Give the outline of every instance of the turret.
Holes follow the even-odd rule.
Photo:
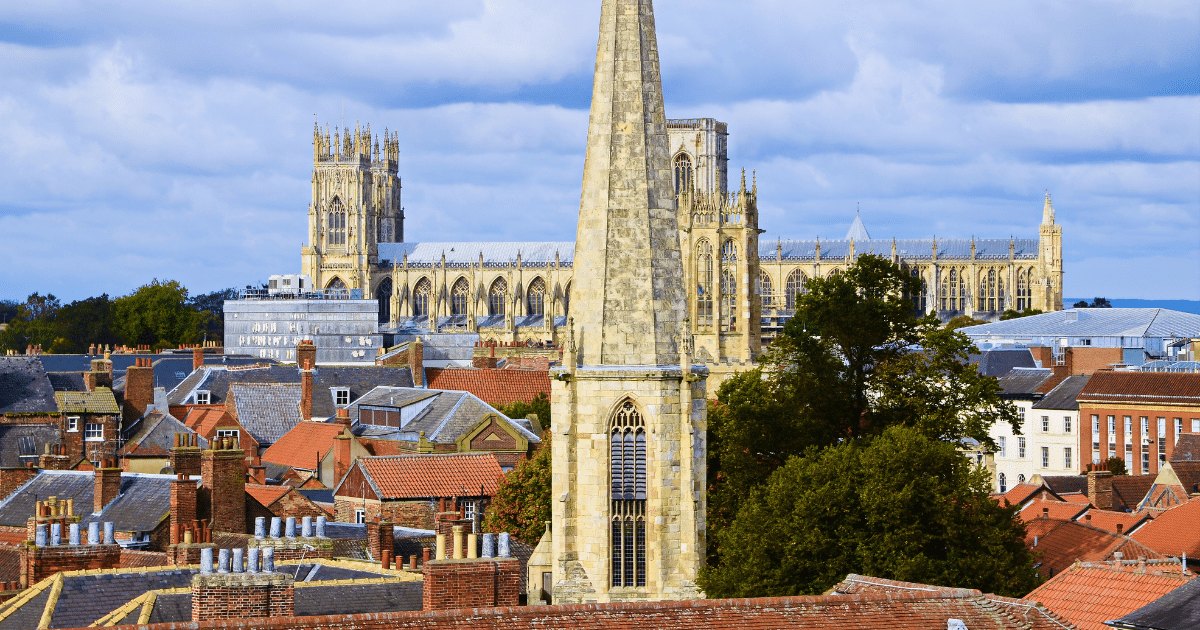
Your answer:
[[[1043,213],[1042,225],[1055,225],[1055,214],[1052,205],[1050,192],[1046,191]]]

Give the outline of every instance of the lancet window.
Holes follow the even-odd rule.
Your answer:
[[[468,308],[470,292],[470,286],[466,278],[460,277],[453,286],[451,296],[451,316],[463,316],[468,314]]]
[[[917,314],[924,313],[927,309],[927,294],[924,287],[924,283],[919,269],[914,267],[909,270],[910,277],[922,280],[921,288],[915,293],[906,293],[904,296],[912,301],[914,310]]]
[[[529,285],[527,292],[527,315],[543,315],[545,311],[545,303],[546,285],[543,279],[539,277],[533,280]]]
[[[505,315],[508,286],[507,280],[503,277],[499,277],[493,282],[489,291],[489,315],[496,316],[501,316]]]
[[[689,155],[685,153],[681,153],[674,159],[675,191],[677,196],[682,192],[688,191],[692,188],[693,170],[692,161]]]
[[[566,286],[565,290],[563,294],[563,316],[569,316],[570,312],[569,312],[571,296],[571,284],[569,281]]]
[[[335,197],[330,204],[326,214],[326,243],[330,246],[344,246],[346,243],[346,230],[347,218],[345,210],[339,198]]]
[[[701,326],[711,326],[713,314],[713,253],[711,244],[706,240],[701,240],[697,245],[697,268],[696,272],[697,290],[697,324]]]
[[[728,239],[723,244],[721,252],[721,259],[723,263],[736,262],[737,260],[737,247],[732,239]]]
[[[1031,292],[1032,278],[1030,270],[1017,269],[1017,276],[1016,301],[1016,310],[1023,311],[1032,307]]]
[[[987,273],[985,277],[981,278],[978,299],[980,311],[990,311],[1003,310],[1004,304],[1004,279],[1000,277],[995,269],[991,269]]]
[[[612,549],[611,560],[612,587],[644,587],[646,583],[646,503],[647,435],[643,418],[631,401],[626,400],[619,407],[610,422],[610,456]]]
[[[760,271],[758,293],[761,297],[763,308],[769,308],[774,307],[773,283],[769,275],[764,271]]]
[[[721,273],[721,284],[722,322],[724,330],[735,330],[737,321],[737,308],[738,304],[737,299],[738,295],[736,277],[734,272],[730,269],[723,269]]]
[[[942,284],[941,291],[942,310],[956,311],[965,310],[967,305],[967,288],[966,279],[961,270],[951,268]]]
[[[391,298],[393,291],[393,284],[391,278],[385,278],[376,289],[375,296],[378,306],[378,320],[381,324],[389,322],[391,317]]]
[[[785,299],[786,309],[793,310],[796,308],[796,300],[798,296],[806,292],[807,275],[799,269],[795,269],[789,274],[786,280],[786,292]]]
[[[426,316],[430,315],[429,307],[430,297],[432,293],[432,285],[428,278],[423,277],[418,281],[413,290],[412,307],[414,317]]]

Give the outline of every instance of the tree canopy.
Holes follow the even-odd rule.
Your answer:
[[[1005,321],[1035,315],[1042,314],[1043,310],[1028,308],[1022,311],[1018,311],[1011,309],[1003,312],[1000,318],[1001,321]]]
[[[488,532],[507,532],[527,544],[536,545],[545,531],[545,523],[551,519],[551,484],[552,480],[550,432],[546,430],[542,437],[542,443],[531,458],[522,461],[502,479],[498,492],[485,512],[482,529]]]
[[[1107,298],[1101,297],[1096,297],[1090,304],[1085,300],[1079,301],[1073,304],[1073,308],[1112,308],[1112,304]]]
[[[988,432],[995,422],[1007,422],[1020,432],[1014,408],[1002,401],[996,380],[979,374],[967,358],[973,347],[968,337],[942,326],[932,315],[918,320],[905,296],[920,293],[922,283],[888,260],[865,255],[844,273],[808,282],[808,293],[798,297],[795,315],[765,353],[760,368],[731,377],[721,387],[709,414],[709,463],[708,566],[702,574],[702,584],[710,596],[818,593],[838,581],[830,574],[785,570],[754,583],[766,590],[733,589],[735,578],[755,560],[744,552],[741,537],[753,527],[793,527],[773,521],[806,517],[799,525],[836,539],[837,545],[812,548],[813,560],[839,567],[838,580],[851,570],[900,579],[915,572],[875,571],[876,565],[855,564],[845,557],[824,555],[867,534],[858,529],[868,516],[860,514],[832,529],[812,511],[788,514],[796,497],[781,490],[769,492],[779,475],[822,475],[823,467],[860,466],[856,483],[886,484],[878,469],[852,463],[858,453],[873,453],[875,439],[921,446],[934,464],[945,453],[955,453],[966,471],[969,463],[957,449],[977,444],[992,447]],[[947,492],[931,499],[952,505],[948,510],[978,510],[979,479],[940,463],[952,476],[942,486]],[[929,535],[954,543],[949,521],[922,521]],[[977,537],[1021,537],[1019,529],[1006,526]],[[993,559],[999,567],[1023,567],[1027,556]],[[984,548],[984,553],[1018,554],[1024,544]],[[970,573],[944,567],[921,575],[951,577]],[[967,548],[947,552],[942,564],[966,558]],[[1000,526],[1013,520],[1011,510],[1005,520],[992,515],[979,522]],[[917,470],[907,478],[914,484],[932,470]],[[920,556],[919,540],[914,538],[907,556]],[[807,543],[764,535],[780,545]],[[950,585],[973,588],[984,583],[975,580]],[[859,510],[861,506],[851,501],[844,509]],[[827,510],[843,509],[833,500]],[[1019,582],[1019,576],[1007,574],[1004,578]]]

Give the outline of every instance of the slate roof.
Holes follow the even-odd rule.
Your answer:
[[[1195,525],[1200,522],[1200,501],[1190,501],[1162,512],[1152,521],[1139,528],[1133,535],[1134,539],[1163,553],[1178,556],[1184,553],[1193,558],[1200,558],[1200,530]]]
[[[1149,604],[1116,620],[1107,622],[1109,626],[1118,628],[1164,630],[1193,630],[1200,627],[1200,581],[1193,579]]]
[[[1178,461],[1200,461],[1200,434],[1181,433],[1179,436],[1173,451],[1171,462],[1174,463]]]
[[[418,441],[420,432],[424,431],[427,440],[434,443],[453,444],[463,435],[474,427],[486,416],[493,415],[513,427],[531,443],[540,443],[540,438],[527,428],[516,423],[494,408],[468,392],[409,388],[379,387],[354,402],[350,407],[350,416],[355,423],[354,430],[355,436],[407,441]],[[359,424],[361,405],[398,408],[403,409],[414,404],[425,405],[403,428],[376,427],[372,425]]]
[[[1053,376],[1052,370],[1044,368],[1016,368],[998,379],[1002,395],[1009,397],[1037,397],[1040,387]]]
[[[1025,599],[1037,601],[1082,630],[1108,630],[1104,623],[1135,611],[1161,598],[1196,577],[1190,574],[1181,574],[1175,564],[1175,570],[1148,570],[1144,573],[1128,566],[1118,567],[1111,563],[1091,562],[1073,566],[1052,578],[1027,595]]]
[[[196,433],[183,423],[169,414],[152,411],[127,430],[127,441],[122,450],[122,455],[138,457],[169,457],[169,449],[173,447],[175,434],[184,433],[189,434]],[[199,448],[208,449],[208,441],[202,437],[197,437]]]
[[[1105,561],[1113,559],[1115,553],[1121,552],[1126,559],[1135,559],[1142,556],[1152,559],[1164,559],[1164,555],[1128,536],[1113,533],[1075,521],[1051,519],[1036,519],[1028,523],[1040,525],[1026,528],[1026,544],[1039,558],[1038,572],[1043,576],[1052,577],[1059,574],[1077,561]]]
[[[20,580],[21,568],[21,555],[20,548],[16,546],[0,545],[0,582],[12,582]],[[3,608],[3,604],[0,604],[0,608]]]
[[[1096,372],[1078,395],[1079,401],[1103,402],[1159,403],[1189,405],[1200,405],[1200,373],[1124,372]]]
[[[0,413],[40,412],[57,413],[58,408],[54,395],[54,389],[44,370],[40,357],[10,356],[0,356]]]
[[[112,390],[106,387],[98,387],[92,391],[56,391],[54,395],[60,411],[65,414],[87,413],[116,415],[121,413]]]
[[[861,240],[855,239],[853,246],[856,255],[875,254],[891,258],[893,243],[898,257],[908,260],[930,260],[936,242],[939,260],[970,260],[973,241],[975,246],[977,260],[1009,260],[1010,239],[879,239]],[[850,254],[851,243],[849,239],[837,240],[802,240],[778,239],[774,242],[767,240],[759,240],[759,259],[764,262],[780,259],[785,260],[815,260],[818,242],[822,260],[832,261],[844,258]],[[1038,256],[1038,239],[1016,239],[1010,242],[1015,246],[1014,257],[1019,260],[1035,260]]]
[[[1037,368],[1038,366],[1033,356],[1032,351],[1027,348],[995,348],[976,354],[969,355],[969,362],[976,365],[980,374],[998,378],[1004,376],[1016,368]]]
[[[481,255],[486,266],[499,266],[506,267],[510,264],[515,264],[519,254],[524,266],[544,266],[555,263],[556,254],[562,266],[570,267],[573,262],[575,246],[574,242],[434,242],[412,243],[381,243],[377,245],[380,265],[403,264],[406,255],[409,267],[425,267],[442,264],[444,254],[447,266],[460,267],[479,264]]]
[[[350,389],[350,398],[352,402],[378,386],[413,387],[412,371],[407,367],[366,366],[362,367],[320,366],[314,370],[312,414],[314,418],[322,419],[334,417],[337,413],[330,387],[345,387]],[[173,405],[193,403],[195,390],[209,390],[211,404],[225,403],[231,383],[256,384],[294,384],[298,386],[301,381],[300,371],[294,366],[277,366],[228,369],[217,366],[205,366],[202,377],[189,378],[185,384],[170,391],[168,395],[168,402]]]
[[[419,582],[404,582],[388,584],[345,584],[322,586],[310,586],[295,589],[295,616],[318,616],[360,614],[401,611],[415,611],[422,610],[422,594],[423,584]],[[329,580],[334,579],[322,575],[322,579]]]
[[[1150,491],[1156,479],[1156,475],[1117,475],[1112,477],[1112,498],[1113,502],[1112,509],[1116,511],[1135,510]]]
[[[343,425],[318,422],[301,422],[281,437],[262,454],[262,461],[298,469],[313,471],[319,466],[320,459],[332,448],[336,437],[342,434],[345,428]]]
[[[24,527],[29,517],[33,515],[36,501],[55,496],[60,500],[73,499],[76,514],[81,516],[83,525],[93,522],[113,522],[116,531],[135,532],[147,532],[152,530],[168,515],[170,507],[170,483],[175,475],[155,475],[132,473],[123,473],[119,494],[100,514],[92,514],[95,481],[93,472],[44,470],[0,503],[0,525]]]
[[[237,420],[255,439],[261,445],[273,444],[303,421],[300,412],[301,387],[297,384],[260,384],[232,383],[229,390],[232,398]]]
[[[176,388],[193,373],[193,360],[191,354],[173,354],[141,355],[142,358],[150,357],[152,361],[154,387],[162,387],[169,392]],[[279,364],[276,360],[256,357],[249,355],[225,355],[205,354],[205,365],[225,367],[234,366],[261,365],[267,366]],[[124,367],[119,374],[114,364],[114,390],[124,391],[125,383]]]
[[[1088,487],[1087,479],[1086,475],[1053,475],[1040,477],[1045,485],[1060,496],[1065,494],[1082,493],[1086,495]]]
[[[1079,406],[1076,398],[1090,380],[1091,375],[1075,375],[1066,378],[1040,400],[1032,406],[1036,409],[1065,410],[1078,410]]]
[[[46,372],[54,391],[86,391],[86,386],[82,372],[50,372]]]
[[[494,496],[498,490],[499,480],[503,473],[493,453],[487,452],[438,455],[431,454],[360,458],[353,465],[363,472],[381,500],[467,496]],[[336,496],[347,479],[342,479],[335,491]]]
[[[915,592],[921,592],[955,597],[976,598],[986,601],[1007,614],[1018,616],[1027,624],[1019,627],[1035,630],[1063,630],[1062,619],[1045,609],[1028,600],[1021,600],[989,594],[983,594],[977,590],[935,586],[851,574],[825,594],[831,595],[905,594]]]
[[[62,443],[57,425],[0,425],[0,467],[7,468],[17,468],[24,467],[29,463],[38,463],[39,455],[45,452],[46,445],[56,445]]]
[[[550,396],[551,379],[548,371],[540,370],[505,369],[443,368],[428,368],[425,372],[428,378],[428,388],[433,389],[465,391],[470,393],[492,405],[505,405],[515,402],[530,402],[540,393]]]

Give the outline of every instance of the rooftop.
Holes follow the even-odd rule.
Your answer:
[[[304,470],[316,470],[322,457],[332,448],[336,437],[342,434],[345,429],[343,425],[309,421],[301,422],[269,447],[262,455],[262,461]]]
[[[157,412],[151,412],[131,426],[125,433],[129,436],[122,450],[122,455],[137,457],[169,457],[169,449],[174,446],[174,435],[182,433],[193,433],[192,429],[169,414]],[[200,448],[208,448],[207,440],[200,436],[197,443]]]
[[[1195,575],[1181,573],[1178,564],[1142,570],[1135,565],[1093,562],[1074,565],[1060,573],[1030,593],[1026,598],[1040,603],[1081,630],[1108,630],[1105,621],[1116,619],[1139,609],[1161,598],[1191,580]]]
[[[429,368],[425,371],[428,378],[428,386],[432,389],[463,391],[470,393],[491,405],[505,405],[515,402],[530,402],[539,394],[550,395],[551,383],[549,372],[544,370],[449,368]]]
[[[1079,401],[1096,402],[1122,402],[1200,405],[1200,373],[1161,373],[1104,371],[1095,373],[1078,394]]]
[[[1191,580],[1151,603],[1108,624],[1113,627],[1141,630],[1151,629],[1156,630],[1192,630],[1200,627],[1200,581]]]
[[[1033,552],[1039,556],[1039,573],[1049,578],[1057,575],[1078,561],[1105,561],[1113,559],[1115,553],[1120,552],[1128,559],[1144,556],[1150,559],[1165,559],[1164,555],[1127,536],[1113,533],[1075,521],[1051,519],[1037,519],[1031,522],[1039,527],[1027,527],[1026,542]]]
[[[1066,378],[1040,400],[1032,406],[1036,409],[1063,410],[1078,410],[1077,396],[1089,382],[1091,375],[1075,375]]]
[[[61,443],[58,425],[0,425],[0,468],[21,468],[30,463],[38,463],[40,455],[45,452],[46,445],[56,445]]]
[[[344,487],[356,478],[364,478],[380,500],[415,498],[432,498],[466,496],[494,496],[498,490],[499,480],[503,473],[495,456],[491,452],[438,455],[426,454],[360,458],[335,490],[335,495],[342,495]]]
[[[0,413],[42,412],[47,413],[57,413],[58,409],[54,389],[44,370],[40,356],[0,356]]]
[[[428,441],[441,444],[453,444],[486,417],[492,416],[509,425],[528,442],[535,443],[540,442],[540,438],[524,426],[509,419],[495,408],[468,392],[431,389],[392,387],[378,387],[360,398],[350,406],[350,416],[355,421],[354,432],[358,437],[418,442],[419,433],[423,431]],[[364,406],[391,411],[398,415],[397,422],[400,426],[381,426],[378,420],[364,419]]]
[[[297,384],[285,384],[231,383],[229,390],[238,423],[249,432],[260,445],[273,444],[290,431],[304,421],[300,413],[301,387]]]
[[[970,355],[969,362],[977,365],[978,372],[985,376],[990,376],[998,378],[1006,375],[1015,368],[1034,368],[1038,367],[1031,351],[1027,348],[994,348]]]
[[[1185,553],[1194,558],[1200,557],[1200,530],[1195,526],[1200,520],[1200,501],[1191,501],[1162,512],[1158,517],[1142,526],[1133,534],[1133,538],[1143,544],[1166,554],[1177,556]]]
[[[1166,309],[1148,308],[1097,308],[1093,309],[1072,309],[961,328],[959,331],[971,337],[1033,337],[1038,336],[1061,337],[1152,337],[1165,338],[1200,335],[1200,315]]]
[[[61,501],[73,498],[75,513],[81,516],[83,525],[93,522],[113,522],[116,530],[126,532],[150,532],[168,515],[170,508],[170,483],[176,476],[129,473],[122,473],[119,495],[98,514],[93,513],[95,480],[94,472],[42,470],[38,475],[0,502],[0,526],[25,527],[28,519],[34,514],[36,501],[55,496]]]

